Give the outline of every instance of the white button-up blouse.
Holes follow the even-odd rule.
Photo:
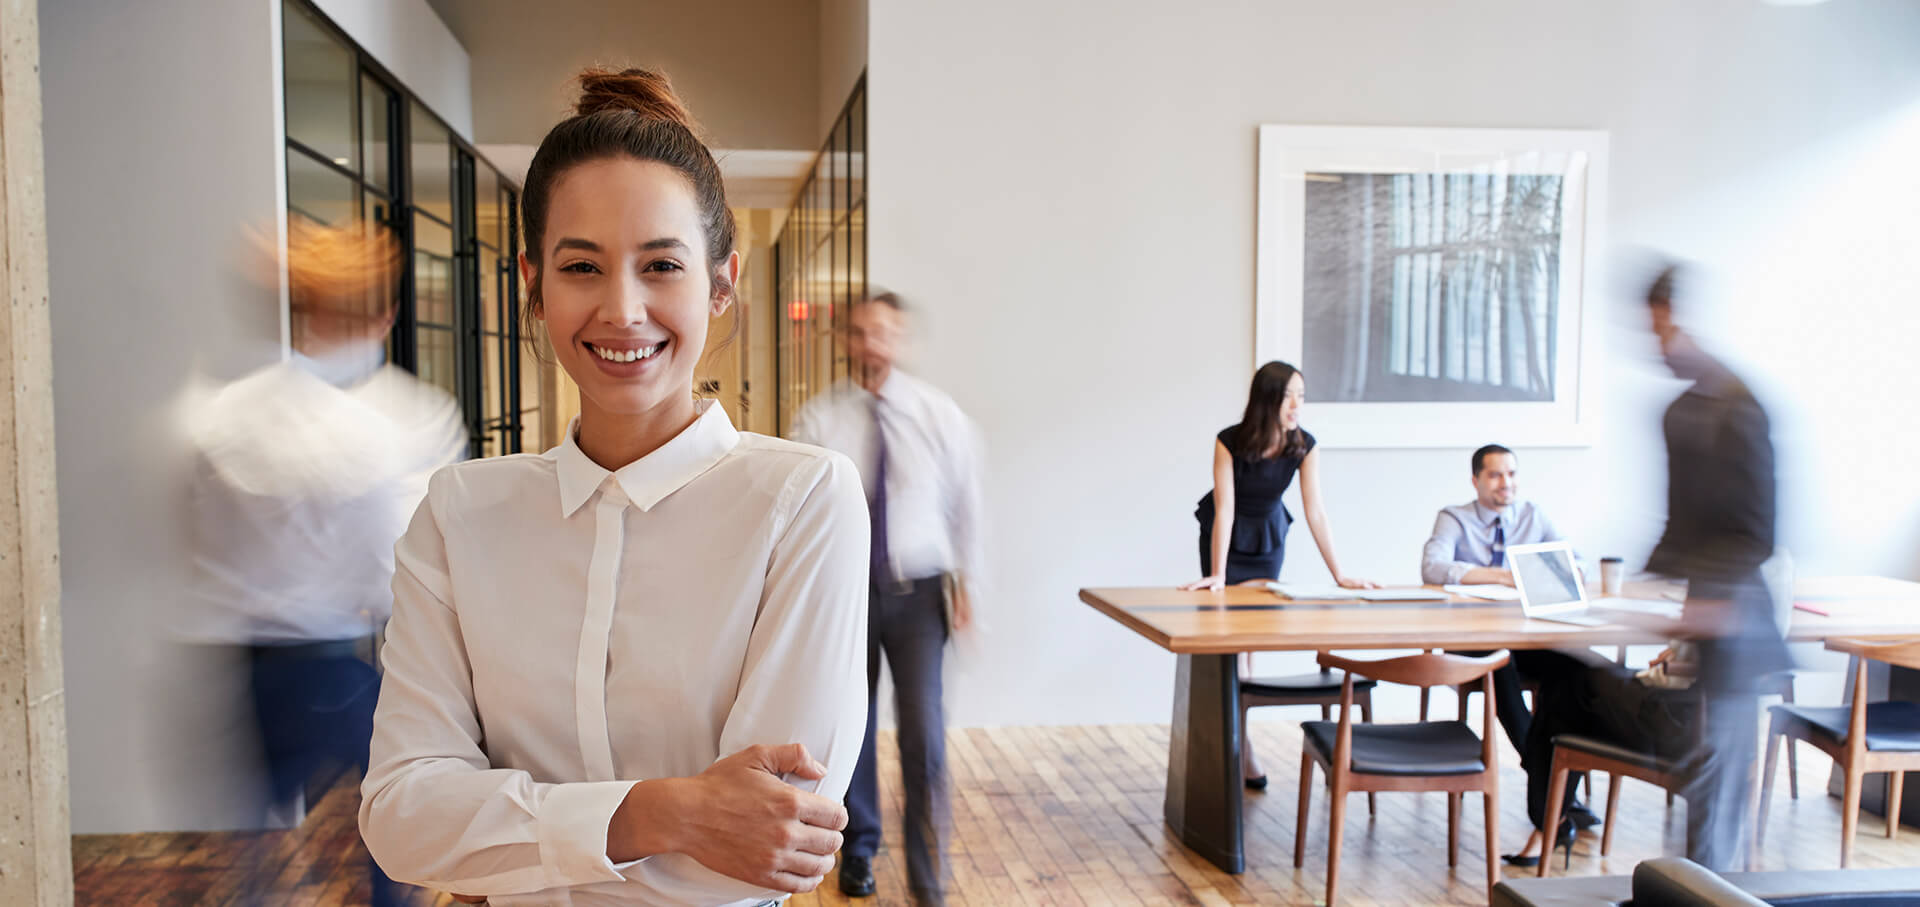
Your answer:
[[[836,801],[845,795],[865,726],[868,521],[860,478],[846,457],[816,448],[734,430],[721,407],[706,401],[695,423],[658,450],[612,473],[591,462],[571,439],[548,453],[474,461],[440,470],[396,551],[395,604],[382,657],[385,670],[360,813],[361,831],[375,859],[394,878],[456,893],[488,895],[492,905],[749,904],[780,895],[712,872],[680,853],[616,865],[606,856],[608,823],[633,782],[691,775],[752,744],[802,743],[828,769],[824,781],[795,783]]]

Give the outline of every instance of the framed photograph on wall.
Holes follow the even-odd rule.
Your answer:
[[[1492,441],[1518,447],[1590,445],[1597,412],[1598,311],[1594,262],[1604,223],[1608,136],[1601,131],[1264,125],[1259,134],[1256,364],[1279,358],[1298,365],[1307,377],[1307,423],[1323,445],[1354,448],[1472,447]]]

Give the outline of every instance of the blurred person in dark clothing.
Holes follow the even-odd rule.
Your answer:
[[[220,388],[193,407],[191,432],[196,458],[192,503],[196,588],[175,632],[191,642],[245,647],[258,730],[268,772],[270,801],[283,816],[295,808],[309,778],[328,765],[365,768],[381,678],[370,663],[374,636],[392,610],[393,551],[434,470],[461,457],[467,434],[452,398],[384,362],[384,343],[394,321],[395,245],[356,228],[328,228],[297,218],[290,225],[286,265],[295,347],[287,358]],[[372,900],[377,905],[396,903],[396,887],[374,866]],[[278,257],[269,280],[278,283]]]
[[[1652,325],[1667,366],[1680,378],[1694,382],[1667,409],[1662,423],[1668,457],[1668,520],[1662,537],[1648,560],[1647,571],[1688,581],[1687,625],[1696,638],[1701,680],[1715,690],[1751,689],[1756,678],[1789,668],[1785,645],[1772,618],[1772,600],[1760,571],[1775,549],[1776,470],[1767,413],[1748,386],[1674,321],[1674,294],[1678,268],[1668,267],[1655,279],[1646,296]]]
[[[1603,663],[1540,690],[1529,738],[1529,812],[1538,826],[1543,820],[1553,735],[1568,733],[1593,736],[1680,762],[1686,782],[1680,794],[1687,799],[1688,857],[1717,871],[1742,868],[1749,833],[1748,810],[1758,738],[1757,693],[1791,664],[1761,568],[1774,551],[1776,484],[1768,415],[1749,387],[1721,361],[1706,352],[1674,319],[1678,268],[1666,267],[1645,293],[1651,324],[1667,367],[1692,384],[1668,407],[1662,422],[1668,458],[1668,520],[1646,569],[1688,583],[1678,641],[1642,672]]]
[[[1676,377],[1694,382],[1668,409],[1663,420],[1669,474],[1667,526],[1647,565],[1650,571],[1688,581],[1683,633],[1692,642],[1695,686],[1706,715],[1694,715],[1700,742],[1688,757],[1689,856],[1715,870],[1737,869],[1749,834],[1747,815],[1758,736],[1756,696],[1768,679],[1791,667],[1785,643],[1773,616],[1773,599],[1760,570],[1775,548],[1776,498],[1775,462],[1767,413],[1746,383],[1704,349],[1674,319],[1677,268],[1669,266],[1659,274],[1646,293],[1651,322],[1664,359]],[[1660,667],[1666,674],[1686,676],[1685,649]]]

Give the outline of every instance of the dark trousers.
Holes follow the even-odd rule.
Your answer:
[[[1493,693],[1496,715],[1513,749],[1525,759],[1532,716],[1524,696],[1524,682],[1533,682],[1543,687],[1563,683],[1570,678],[1583,676],[1592,658],[1583,657],[1581,653],[1568,653],[1551,650],[1509,649],[1509,662],[1493,674]],[[1482,657],[1492,653],[1487,651],[1456,653],[1470,657]],[[1478,726],[1469,719],[1470,726]]]
[[[255,646],[251,651],[251,681],[257,719],[268,767],[273,803],[290,803],[316,771],[328,764],[355,766],[364,774],[368,764],[374,714],[381,679],[372,666],[355,655],[359,639],[286,646]],[[398,902],[397,886],[371,861],[372,903],[378,907]]]
[[[1688,857],[1718,872],[1739,868],[1743,860],[1746,808],[1759,731],[1752,693],[1705,690],[1701,684],[1690,690],[1655,689],[1639,682],[1631,669],[1601,661],[1576,678],[1541,688],[1523,762],[1528,774],[1528,815],[1537,829],[1544,823],[1546,798],[1551,779],[1552,739],[1557,734],[1579,734],[1678,762],[1686,782],[1679,794],[1687,800]]]
[[[868,662],[869,706],[865,738],[846,799],[849,815],[843,850],[847,855],[872,857],[881,842],[881,811],[875,743],[877,691],[882,651],[893,678],[903,786],[906,858],[910,886],[919,902],[943,903],[943,845],[949,821],[942,684],[942,659],[948,633],[944,584],[939,576],[914,581],[904,589],[891,584],[870,586]]]

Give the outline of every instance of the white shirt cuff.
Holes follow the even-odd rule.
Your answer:
[[[1466,573],[1473,569],[1470,565],[1455,563],[1448,567],[1446,573],[1447,580],[1446,585],[1457,585],[1462,583]]]
[[[617,865],[607,857],[607,834],[610,820],[636,781],[629,781],[569,783],[555,786],[542,801],[537,818],[537,830],[541,859],[556,887],[623,880],[620,867],[633,865],[636,861]]]

